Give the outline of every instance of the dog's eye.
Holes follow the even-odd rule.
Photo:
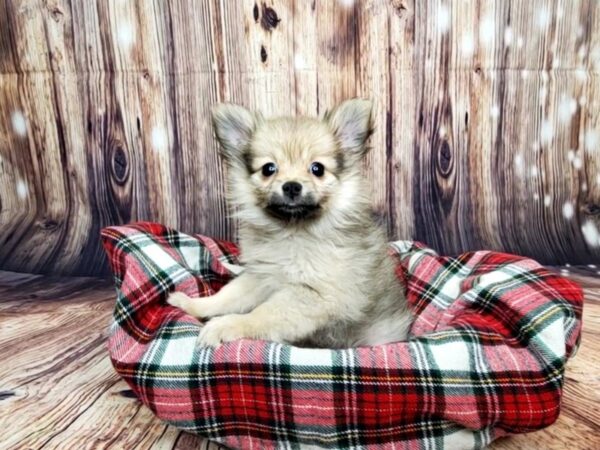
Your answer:
[[[310,172],[314,175],[318,177],[320,177],[324,175],[325,168],[324,168],[323,164],[322,164],[318,162],[314,162],[310,167]]]
[[[276,165],[273,163],[267,163],[262,166],[262,175],[266,177],[269,177],[275,173],[277,169]]]

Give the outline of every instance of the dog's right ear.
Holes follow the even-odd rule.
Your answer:
[[[242,160],[246,149],[250,143],[253,134],[256,128],[260,116],[251,112],[244,107],[228,103],[222,103],[215,106],[212,111],[212,120],[214,129],[217,137],[222,147],[222,153],[229,162],[234,162],[238,160]]]

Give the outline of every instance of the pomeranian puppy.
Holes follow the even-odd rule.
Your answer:
[[[367,150],[365,143],[371,131],[371,104],[368,100],[354,99],[343,102],[321,120],[307,117],[267,119],[240,106],[220,103],[213,111],[213,125],[227,163],[230,200],[239,218],[239,242],[244,271],[213,296],[202,298],[191,298],[180,292],[171,293],[167,302],[196,317],[209,319],[200,332],[198,345],[211,346],[242,338],[249,338],[316,347],[341,348],[377,345],[406,339],[412,319],[402,287],[395,273],[395,263],[389,254],[386,235],[374,222],[367,185],[361,174],[361,161]]]

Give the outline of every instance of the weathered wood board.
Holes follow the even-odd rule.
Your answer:
[[[120,380],[112,368],[106,350],[109,318],[114,305],[115,292],[112,283],[90,278],[60,278],[0,271],[0,362],[0,396],[0,450],[44,449],[211,450],[224,448],[194,435],[187,434],[163,423],[133,397],[125,382]],[[541,431],[505,438],[492,444],[493,450],[528,450],[533,449],[556,450],[588,450],[600,448],[600,377],[600,279],[595,268],[564,268],[566,274],[582,284],[586,298],[584,313],[582,344],[577,354],[567,365],[562,411],[557,423]]]
[[[186,231],[234,239],[236,225],[229,219],[224,194],[224,173],[209,122],[209,110],[216,101],[234,101],[270,114],[319,114],[349,96],[371,97],[376,103],[376,131],[364,170],[372,184],[375,210],[385,219],[391,238],[418,239],[446,253],[488,248],[528,255],[547,263],[590,263],[600,261],[600,5],[596,0],[473,1],[409,0],[269,0],[135,1],[113,0],[7,0],[0,2],[0,269],[61,274],[98,274],[107,270],[97,234],[103,226],[139,220],[159,221]]]

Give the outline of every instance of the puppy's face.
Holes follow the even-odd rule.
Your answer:
[[[317,216],[327,207],[328,200],[339,186],[343,160],[333,134],[325,123],[309,119],[277,119],[265,122],[256,130],[251,141],[246,158],[250,181],[257,200],[257,205],[276,218],[284,220],[307,219]]]
[[[243,207],[258,208],[275,220],[286,222],[296,222],[312,220],[331,209],[341,207],[341,202],[347,202],[355,186],[350,180],[357,174],[355,167],[365,151],[364,143],[370,131],[371,104],[364,100],[350,100],[337,107],[322,120],[302,117],[296,118],[280,118],[265,120],[260,116],[235,105],[220,105],[214,110],[213,119],[216,132],[223,149],[223,153],[229,165],[230,185],[235,202]]]

